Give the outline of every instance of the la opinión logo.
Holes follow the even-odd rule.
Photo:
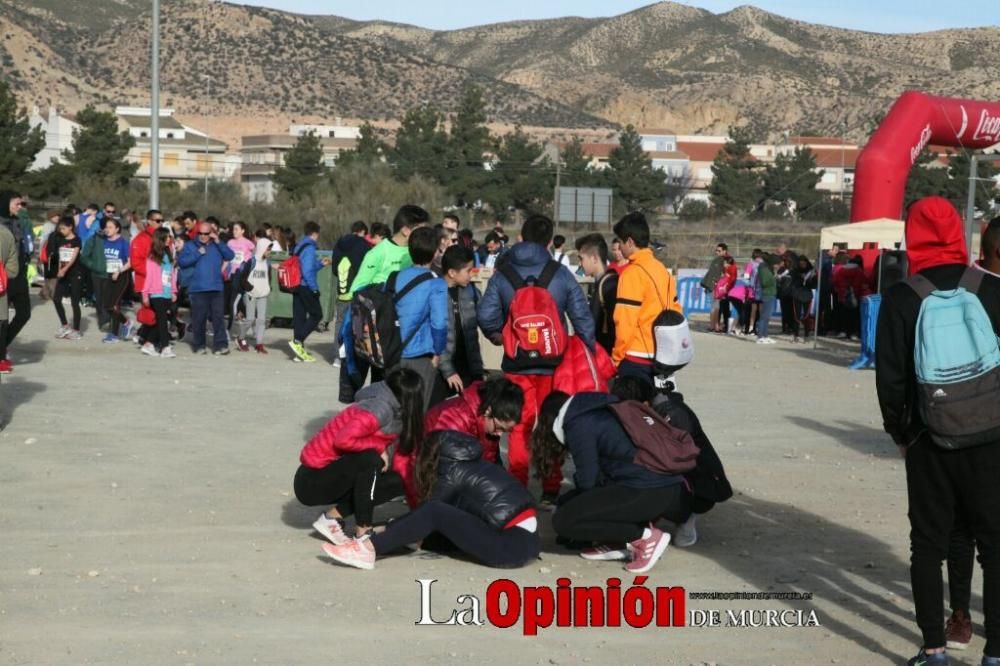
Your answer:
[[[556,627],[620,627],[624,624],[638,629],[653,625],[660,627],[685,627],[686,591],[684,587],[646,587],[648,576],[635,576],[630,587],[623,590],[621,578],[608,578],[605,586],[573,586],[570,578],[558,578],[554,589],[550,586],[529,586],[522,588],[513,580],[499,578],[486,588],[485,605],[476,595],[464,594],[456,596],[457,605],[446,619],[435,619],[432,613],[433,586],[437,579],[416,579],[420,589],[420,616],[415,625],[484,626],[483,609],[487,621],[494,627],[506,629],[521,623],[522,635],[535,636],[540,628]]]

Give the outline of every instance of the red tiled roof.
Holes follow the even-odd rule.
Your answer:
[[[712,162],[722,149],[724,144],[716,143],[688,142],[678,142],[678,151],[685,153],[692,162]]]
[[[618,144],[602,143],[583,143],[582,148],[584,155],[599,158],[608,158],[613,150],[618,147]]]
[[[861,150],[857,148],[810,148],[816,160],[817,167],[822,168],[840,168],[842,164],[848,169],[854,169]]]

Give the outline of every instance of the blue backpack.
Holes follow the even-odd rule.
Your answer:
[[[926,278],[920,275],[913,276],[906,282],[922,299],[915,333],[914,356],[920,414],[934,442],[945,449],[957,449],[1000,441],[1000,344],[990,319],[977,294],[986,273],[974,268],[967,268],[955,290],[939,290]]]

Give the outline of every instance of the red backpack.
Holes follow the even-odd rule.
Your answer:
[[[562,317],[548,288],[553,278],[561,266],[557,262],[549,260],[538,279],[532,276],[524,280],[508,262],[497,270],[505,276],[515,290],[502,333],[504,351],[503,370],[515,373],[522,370],[556,368],[561,362],[567,347],[567,335]]]
[[[294,293],[302,285],[302,276],[300,259],[293,251],[292,254],[277,266],[277,277],[280,291],[287,293]]]
[[[6,294],[8,286],[8,275],[4,264],[0,261],[0,296]]]

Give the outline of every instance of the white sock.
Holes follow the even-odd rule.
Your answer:
[[[652,533],[649,527],[645,528],[644,529],[641,539],[646,539],[650,538],[652,534]]]

